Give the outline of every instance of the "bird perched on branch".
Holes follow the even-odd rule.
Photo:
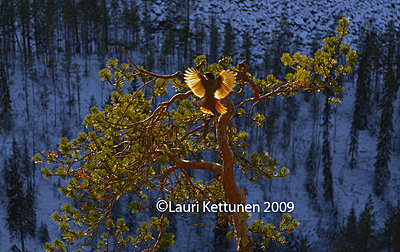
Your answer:
[[[227,111],[226,107],[221,104],[218,99],[223,99],[231,92],[235,85],[236,79],[235,75],[232,71],[228,70],[223,70],[216,78],[213,73],[207,72],[209,73],[202,74],[193,68],[190,68],[185,71],[184,78],[185,81],[195,95],[199,97],[206,97],[202,105],[201,110],[206,113],[215,114],[216,110],[219,114],[223,114]]]

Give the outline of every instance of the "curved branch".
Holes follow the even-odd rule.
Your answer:
[[[127,125],[128,126],[132,126],[144,123],[150,120],[156,115],[164,108],[164,109],[168,109],[176,100],[180,98],[184,99],[188,97],[194,93],[191,91],[189,91],[185,93],[178,93],[173,96],[169,101],[159,103],[157,107],[150,116],[143,120],[138,122],[135,122],[131,124]]]
[[[159,75],[148,71],[140,68],[135,64],[127,54],[123,46],[122,49],[125,56],[135,69],[140,73],[145,75],[150,76],[157,78],[164,79],[183,78],[184,76],[184,74],[182,72],[178,71],[176,73],[169,75]]]
[[[172,172],[179,169],[204,170],[211,171],[215,173],[217,175],[221,175],[222,173],[222,165],[213,162],[201,160],[202,161],[192,161],[177,159],[173,159],[173,162],[175,162],[175,165],[171,166],[165,173],[163,177],[165,176],[165,177],[169,175]]]
[[[216,133],[217,141],[222,155],[223,167],[222,181],[225,194],[229,204],[245,204],[244,199],[241,195],[236,184],[233,171],[235,163],[234,155],[227,142],[227,128],[230,124],[235,112],[233,103],[228,96],[221,101],[227,108],[227,112],[220,117],[217,124]],[[233,218],[233,224],[238,246],[237,251],[252,251],[253,241],[249,234],[245,213],[243,212],[237,212],[232,214]]]

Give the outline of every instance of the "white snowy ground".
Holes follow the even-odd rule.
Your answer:
[[[287,1],[288,7],[284,8],[281,1],[263,1],[256,3],[248,0],[237,3],[215,4],[211,1],[202,0],[202,9],[196,10],[194,17],[203,13],[224,15],[224,20],[229,20],[240,30],[248,29],[254,40],[270,37],[272,29],[277,26],[282,13],[287,12],[289,22],[295,26],[294,35],[298,34],[306,41],[311,41],[311,35],[315,30],[326,31],[328,26],[323,24],[334,13],[350,17],[351,23],[349,41],[355,46],[356,34],[369,18],[375,18],[378,29],[383,29],[389,17],[395,20],[395,26],[399,28],[400,1],[327,1]],[[386,211],[386,201],[397,201],[400,191],[399,154],[392,154],[390,166],[391,178],[388,188],[389,194],[383,200],[374,196],[372,192],[374,163],[376,150],[376,136],[372,136],[366,131],[360,132],[358,167],[353,170],[348,169],[348,163],[345,159],[347,151],[349,131],[351,123],[355,83],[347,85],[341,105],[337,108],[335,153],[331,142],[333,158],[332,172],[334,185],[334,197],[339,213],[339,221],[347,215],[353,205],[357,215],[363,210],[369,194],[373,196],[376,218],[376,227],[382,226]],[[296,100],[302,104],[296,124],[297,140],[296,139],[297,163],[296,174],[290,174],[284,182],[274,181],[270,187],[266,183],[258,185],[248,184],[237,174],[240,186],[245,188],[248,193],[247,202],[261,204],[265,201],[291,201],[295,203],[295,210],[290,214],[301,222],[300,231],[309,237],[311,245],[318,241],[317,222],[323,217],[311,208],[303,185],[305,177],[304,162],[308,150],[312,127],[308,112],[309,106],[300,97]],[[30,124],[26,122],[24,95],[22,88],[23,80],[18,66],[11,76],[14,84],[10,86],[13,110],[19,116],[14,118],[15,126],[13,131],[20,143],[25,135],[31,143],[35,142],[36,150],[56,149],[61,130],[54,131],[50,125],[48,141],[50,146],[45,145],[43,135],[33,138],[32,131],[39,131],[44,127],[44,116],[31,118]],[[54,211],[59,211],[61,205],[66,199],[57,192],[57,180],[44,180],[37,171],[37,191],[36,205],[38,226],[42,221],[48,225],[51,240],[59,235],[58,226],[49,218]],[[172,250],[178,251],[201,250],[212,250],[211,242],[214,220],[205,230],[210,232],[200,233],[191,225],[193,219],[187,218],[180,221],[178,216],[178,224],[186,224],[190,227],[178,225],[177,240]],[[96,57],[89,57],[89,76],[81,79],[81,119],[87,113],[90,96],[95,96],[98,105],[102,104],[100,82],[98,75],[99,65]],[[6,224],[6,196],[4,190],[0,190],[0,214],[5,217],[0,218],[0,247],[2,251],[9,249],[13,243],[19,246],[19,241],[14,239],[11,243]],[[1,135],[0,156],[1,161],[11,153],[12,135]],[[25,244],[29,251],[41,251],[41,246],[36,240],[28,239]],[[259,41],[255,49],[257,62],[261,63],[263,41]],[[268,214],[260,213],[257,217],[261,217],[267,222],[278,218],[278,214]],[[285,163],[291,156],[273,155],[289,168],[290,164]],[[318,198],[321,198],[322,166],[319,172]],[[31,100],[36,90],[32,89],[31,81],[28,79],[28,92]],[[398,104],[395,108],[394,125],[399,125]],[[70,129],[73,137],[83,128],[78,126]],[[110,93],[110,89],[107,85],[103,91],[103,101]],[[50,123],[54,104],[50,101],[48,113]],[[85,67],[82,59],[75,59],[81,70]],[[39,106],[33,106],[31,101],[30,110],[37,113]],[[275,153],[281,153],[277,143]],[[61,57],[58,61],[60,68],[63,61]],[[59,80],[66,82],[62,74]],[[342,175],[343,183],[338,181]],[[333,128],[330,136],[333,140]],[[323,10],[315,13],[314,9]],[[152,13],[157,16],[157,9]],[[36,105],[39,98],[35,97]],[[48,83],[50,91],[52,84]],[[279,136],[274,139],[279,142]],[[330,208],[321,204],[326,209]]]

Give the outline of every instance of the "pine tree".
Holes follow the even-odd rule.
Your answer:
[[[354,106],[352,123],[350,133],[349,156],[350,154],[350,168],[353,169],[356,165],[356,159],[358,152],[358,148],[359,130],[365,130],[368,125],[368,116],[371,110],[371,104],[370,100],[371,86],[372,58],[371,51],[373,51],[373,38],[372,32],[368,31],[362,41],[361,48],[361,53],[359,59],[358,77],[357,82]]]
[[[225,24],[224,29],[224,39],[223,52],[223,56],[233,56],[234,50],[233,51],[234,45],[234,31],[230,22],[231,21],[227,21]]]
[[[88,133],[82,132],[74,139],[61,138],[58,150],[40,153],[33,158],[36,162],[55,164],[52,171],[43,166],[42,172],[45,177],[55,177],[59,179],[60,191],[75,204],[63,204],[62,213],[55,213],[51,216],[61,227],[63,243],[58,239],[44,246],[46,250],[66,249],[73,244],[77,247],[91,247],[85,241],[97,240],[99,249],[114,250],[128,245],[127,250],[134,248],[156,250],[174,244],[174,234],[165,232],[169,223],[166,214],[160,214],[152,204],[158,197],[180,203],[202,202],[206,200],[211,202],[246,203],[245,191],[239,190],[235,181],[235,166],[243,171],[245,181],[269,180],[286,176],[289,170],[282,166],[265,151],[248,153],[247,132],[238,131],[233,121],[234,114],[244,114],[244,120],[256,127],[261,127],[266,118],[257,112],[252,118],[246,117],[251,106],[275,96],[300,93],[307,91],[324,91],[328,89],[341,94],[341,86],[333,81],[339,76],[350,73],[355,64],[355,51],[342,44],[350,22],[344,17],[339,23],[336,37],[331,38],[314,57],[296,56],[305,59],[304,65],[296,62],[290,54],[282,55],[282,62],[294,69],[294,77],[283,81],[269,75],[267,80],[255,80],[258,84],[269,83],[255,87],[249,79],[248,66],[244,63],[235,68],[228,63],[228,68],[238,72],[236,82],[243,83],[246,97],[259,94],[259,98],[246,100],[238,93],[234,102],[228,96],[220,101],[228,108],[224,115],[206,115],[199,108],[202,100],[193,97],[194,93],[189,91],[191,87],[181,81],[183,74],[179,72],[172,75],[154,75],[133,63],[129,66],[114,59],[109,60],[105,69],[100,70],[101,79],[110,83],[115,89],[111,97],[111,105],[100,108],[92,107],[83,124],[91,129]],[[230,212],[228,225],[233,226],[238,251],[251,251],[254,242],[265,248],[273,241],[281,244],[286,242],[286,236],[300,224],[287,214],[283,214],[279,225],[264,224],[262,220],[253,220],[248,226],[245,212]],[[131,204],[133,212],[141,218],[147,209],[150,214],[140,225],[132,238],[124,220],[112,215],[113,208],[120,196],[132,195],[134,200]],[[137,91],[128,94],[123,87],[139,76],[142,83]],[[197,69],[201,73],[222,72],[219,64],[204,64]],[[204,183],[196,178],[197,169],[207,173]],[[195,60],[196,65],[206,61],[204,54]],[[209,157],[211,153],[219,158],[202,161],[201,157]],[[151,92],[139,88],[146,83],[152,88]],[[260,240],[252,240],[250,232],[258,234]],[[279,114],[279,106],[270,110],[274,113]],[[165,95],[167,89],[172,91],[172,95]],[[150,76],[155,77],[154,81],[148,82]],[[347,60],[340,65],[341,59]],[[309,76],[320,76],[314,79]]]
[[[26,187],[25,198],[23,207],[24,215],[24,221],[27,234],[34,238],[36,235],[36,220],[35,199],[35,190],[32,183],[32,185],[27,185]]]
[[[276,111],[275,106],[274,104],[270,104],[267,114],[266,118],[265,127],[265,139],[267,143],[266,144],[266,148],[268,152],[272,152],[273,150],[273,141],[275,136],[277,132],[276,127],[277,127],[276,124],[278,116],[278,114]]]
[[[393,249],[393,251],[400,251],[400,202],[398,201],[396,206],[395,206],[391,204],[388,206],[388,216],[385,221],[385,224],[382,235],[383,239],[382,240],[383,244],[382,246],[387,249]]]
[[[195,29],[194,34],[195,49],[194,52],[197,56],[198,55],[204,54],[203,47],[204,41],[206,37],[206,35],[203,26],[202,26],[199,18],[196,18],[195,21],[196,24],[198,24]]]
[[[13,61],[13,57],[9,58],[11,54],[15,53],[15,48],[16,48],[14,39],[16,27],[16,1],[0,1],[0,29],[1,34],[0,47],[0,61],[7,65]]]
[[[22,52],[24,57],[23,57],[25,64],[28,60],[28,57],[31,52],[30,39],[30,1],[28,0],[21,0],[17,2],[17,6],[19,23],[21,27],[22,43],[22,47],[23,51]]]
[[[358,223],[357,227],[358,231],[357,239],[355,247],[357,251],[372,251],[371,249],[373,246],[372,242],[373,240],[373,231],[374,233],[373,227],[375,223],[374,216],[374,208],[371,195],[369,195],[368,200],[362,213],[360,214]]]
[[[243,48],[242,54],[242,58],[246,59],[248,63],[248,64],[252,64],[252,46],[250,34],[248,31],[245,31],[243,34],[242,41],[243,39],[242,50]]]
[[[363,43],[359,60],[358,76],[355,96],[354,107],[353,120],[357,130],[363,130],[367,129],[368,115],[370,112],[370,94],[371,86],[370,88],[371,78],[370,74],[371,70],[371,63],[370,48],[369,44],[371,43],[369,33],[367,33]]]
[[[25,241],[28,234],[33,237],[35,234],[35,229],[36,215],[32,209],[33,207],[33,198],[29,197],[27,198],[24,192],[24,187],[23,178],[21,175],[21,157],[19,148],[14,137],[12,145],[12,155],[6,160],[4,165],[5,169],[5,173],[4,177],[6,188],[6,193],[8,197],[7,214],[6,218],[10,234],[14,237],[18,237],[21,243],[22,251],[25,251]]]
[[[333,197],[333,185],[331,168],[332,164],[332,159],[330,149],[329,133],[330,121],[330,104],[328,94],[325,100],[325,104],[323,114],[323,121],[322,125],[323,129],[323,134],[322,155],[323,174],[324,176],[323,187],[324,191],[323,193],[325,201],[330,201],[333,207],[334,204]]]
[[[21,159],[21,173],[25,178],[25,180],[28,186],[34,185],[33,184],[33,178],[35,175],[33,172],[33,167],[31,158],[28,151],[28,142],[26,138],[25,138],[23,142],[23,153]]]
[[[306,172],[306,176],[304,185],[306,190],[308,193],[310,199],[314,199],[317,195],[315,180],[316,170],[316,151],[314,141],[312,141],[309,149],[308,154],[305,165]]]
[[[139,24],[139,17],[138,6],[136,5],[136,1],[132,0],[131,1],[127,1],[123,6],[122,20],[124,23],[124,30],[123,37],[124,45],[128,51],[136,49],[139,39],[139,31],[140,33],[138,22]]]
[[[357,218],[355,214],[354,207],[353,205],[352,207],[349,215],[347,218],[346,228],[345,235],[346,242],[349,250],[354,250],[357,237]]]
[[[358,145],[359,133],[356,127],[354,117],[353,115],[353,120],[350,131],[350,144],[349,148],[350,162],[350,168],[352,169],[356,167],[356,157],[358,153]]]
[[[356,251],[357,251],[356,246],[358,232],[357,227],[357,218],[355,214],[354,207],[352,206],[350,213],[347,218],[347,220],[345,224],[338,230],[337,237],[334,245],[335,247],[335,251],[339,252]]]
[[[41,224],[38,231],[38,238],[40,242],[40,243],[44,245],[45,243],[50,241],[50,238],[47,226],[48,225],[42,222],[41,223]]]
[[[391,143],[393,128],[393,105],[394,95],[393,91],[394,77],[392,67],[389,60],[387,67],[388,69],[385,77],[384,90],[384,94],[382,98],[381,106],[382,110],[380,124],[380,128],[377,147],[377,151],[376,160],[374,164],[375,169],[374,184],[374,191],[376,195],[382,195],[387,184],[390,179],[390,172],[389,167],[391,148]]]
[[[0,64],[0,126],[2,130],[8,131],[12,126],[11,101],[10,94],[10,92],[8,82],[4,66],[1,62]]]
[[[213,16],[211,16],[210,25],[209,38],[210,43],[209,44],[209,58],[211,63],[217,62],[219,55],[219,48],[218,50],[219,45],[219,41],[220,39],[218,31],[218,27],[216,23],[217,22],[215,17]]]
[[[285,148],[290,146],[291,141],[292,131],[294,127],[294,124],[297,119],[297,115],[299,110],[299,106],[297,101],[295,97],[291,96],[283,100],[283,107],[285,114],[285,118],[283,122],[282,128],[283,132],[282,146]],[[293,141],[292,144],[294,144]]]
[[[214,229],[214,251],[225,251],[229,249],[230,245],[227,235],[229,230],[229,226],[226,219],[223,217],[225,219],[218,219],[220,217],[217,217],[217,224],[216,225]]]

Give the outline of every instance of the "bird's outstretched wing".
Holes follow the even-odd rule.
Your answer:
[[[184,79],[186,83],[196,96],[201,97],[203,97],[205,94],[205,89],[202,83],[203,80],[204,82],[204,77],[193,68],[189,68],[185,71],[184,78]]]
[[[220,74],[217,79],[220,84],[220,86],[215,92],[215,97],[219,99],[223,99],[224,98],[231,92],[235,85],[236,80],[236,76],[235,75],[232,71],[228,70],[223,70]]]

